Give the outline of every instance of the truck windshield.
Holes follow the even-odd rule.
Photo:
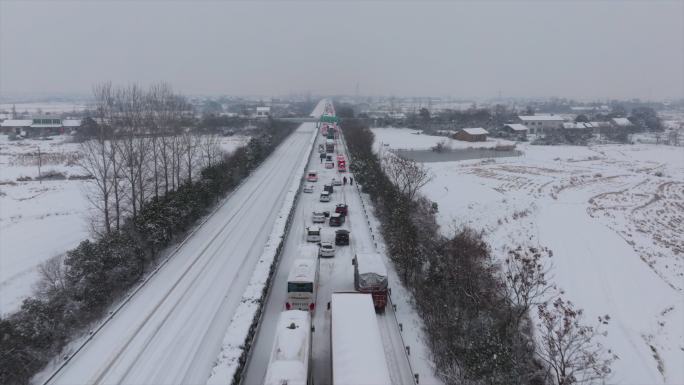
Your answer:
[[[304,292],[313,293],[313,283],[309,282],[308,283],[294,282],[288,282],[288,292]]]

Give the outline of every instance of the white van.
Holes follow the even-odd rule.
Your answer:
[[[301,258],[294,261],[288,276],[287,289],[287,297],[285,306],[287,310],[301,310],[314,312],[315,308],[316,294],[318,282],[319,265],[317,259]]]
[[[306,228],[306,241],[309,242],[315,242],[317,243],[321,241],[321,228],[318,226],[310,226]]]
[[[322,202],[330,202],[331,199],[330,194],[328,191],[323,191],[320,195],[319,201]]]
[[[315,223],[325,223],[326,219],[325,213],[322,211],[314,211],[312,214],[312,222]]]
[[[315,182],[318,180],[318,176],[317,171],[313,170],[309,170],[307,174],[307,181],[311,182]]]

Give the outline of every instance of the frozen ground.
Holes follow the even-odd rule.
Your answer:
[[[477,148],[493,148],[498,145],[507,145],[515,143],[510,141],[501,139],[489,139],[485,142],[469,142],[457,140],[444,136],[435,136],[423,134],[421,130],[388,127],[386,128],[373,128],[372,130],[375,135],[374,149],[377,151],[381,148],[386,149],[427,150],[432,149],[438,142],[442,142],[449,148],[454,149]]]
[[[32,292],[34,284],[39,278],[38,268],[40,264],[69,250],[90,235],[90,204],[85,194],[91,183],[86,180],[69,178],[86,174],[78,165],[79,144],[69,142],[70,136],[55,136],[50,140],[33,140],[9,141],[6,135],[0,135],[0,314],[6,314],[19,308],[22,300]],[[67,179],[38,181],[32,180],[21,181],[22,177],[36,178],[38,174],[38,149],[40,149],[42,161],[42,174],[51,171],[61,172]],[[227,153],[247,143],[249,137],[237,135],[219,138],[221,148]]]
[[[522,145],[523,157],[457,162],[427,163],[435,178],[421,191],[439,205],[438,219],[445,234],[464,224],[483,230],[497,257],[505,256],[508,250],[519,245],[547,246],[554,252],[551,261],[554,281],[577,306],[585,309],[586,320],[593,323],[599,315],[610,314],[606,343],[618,356],[609,382],[623,384],[684,384],[684,195],[684,148],[648,145],[611,145],[588,147]],[[411,133],[403,139],[410,144]]]

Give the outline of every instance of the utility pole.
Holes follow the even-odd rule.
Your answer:
[[[41,172],[42,162],[42,155],[41,151],[40,146],[37,147],[38,157],[38,175],[39,183],[42,184]]]

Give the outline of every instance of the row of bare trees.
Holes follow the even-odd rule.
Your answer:
[[[135,84],[116,88],[110,82],[98,84],[92,88],[96,108],[92,111],[95,135],[81,144],[82,158],[80,164],[95,180],[87,195],[97,212],[92,228],[98,233],[109,233],[113,230],[120,230],[124,216],[136,217],[149,200],[175,190],[184,183],[191,181],[201,167],[209,166],[220,160],[221,154],[218,138],[214,135],[200,135],[189,128],[192,124],[193,115],[192,108],[183,96],[175,93],[167,83],[154,84],[146,90]]]
[[[513,247],[503,261],[495,260],[483,234],[466,227],[457,229],[451,237],[442,235],[435,217],[437,206],[420,195],[419,190],[431,180],[431,174],[423,165],[391,153],[383,154],[381,159],[372,151],[373,134],[361,120],[344,119],[342,125],[352,160],[351,169],[357,182],[371,198],[380,221],[387,252],[402,281],[412,292],[415,306],[421,315],[438,374],[446,384],[552,384],[563,385],[601,383],[610,375],[610,366],[617,357],[600,343],[604,327],[611,318],[607,315],[600,317],[596,325],[587,325],[581,310],[561,298],[562,293],[552,282],[550,267],[551,249],[532,247]]]

